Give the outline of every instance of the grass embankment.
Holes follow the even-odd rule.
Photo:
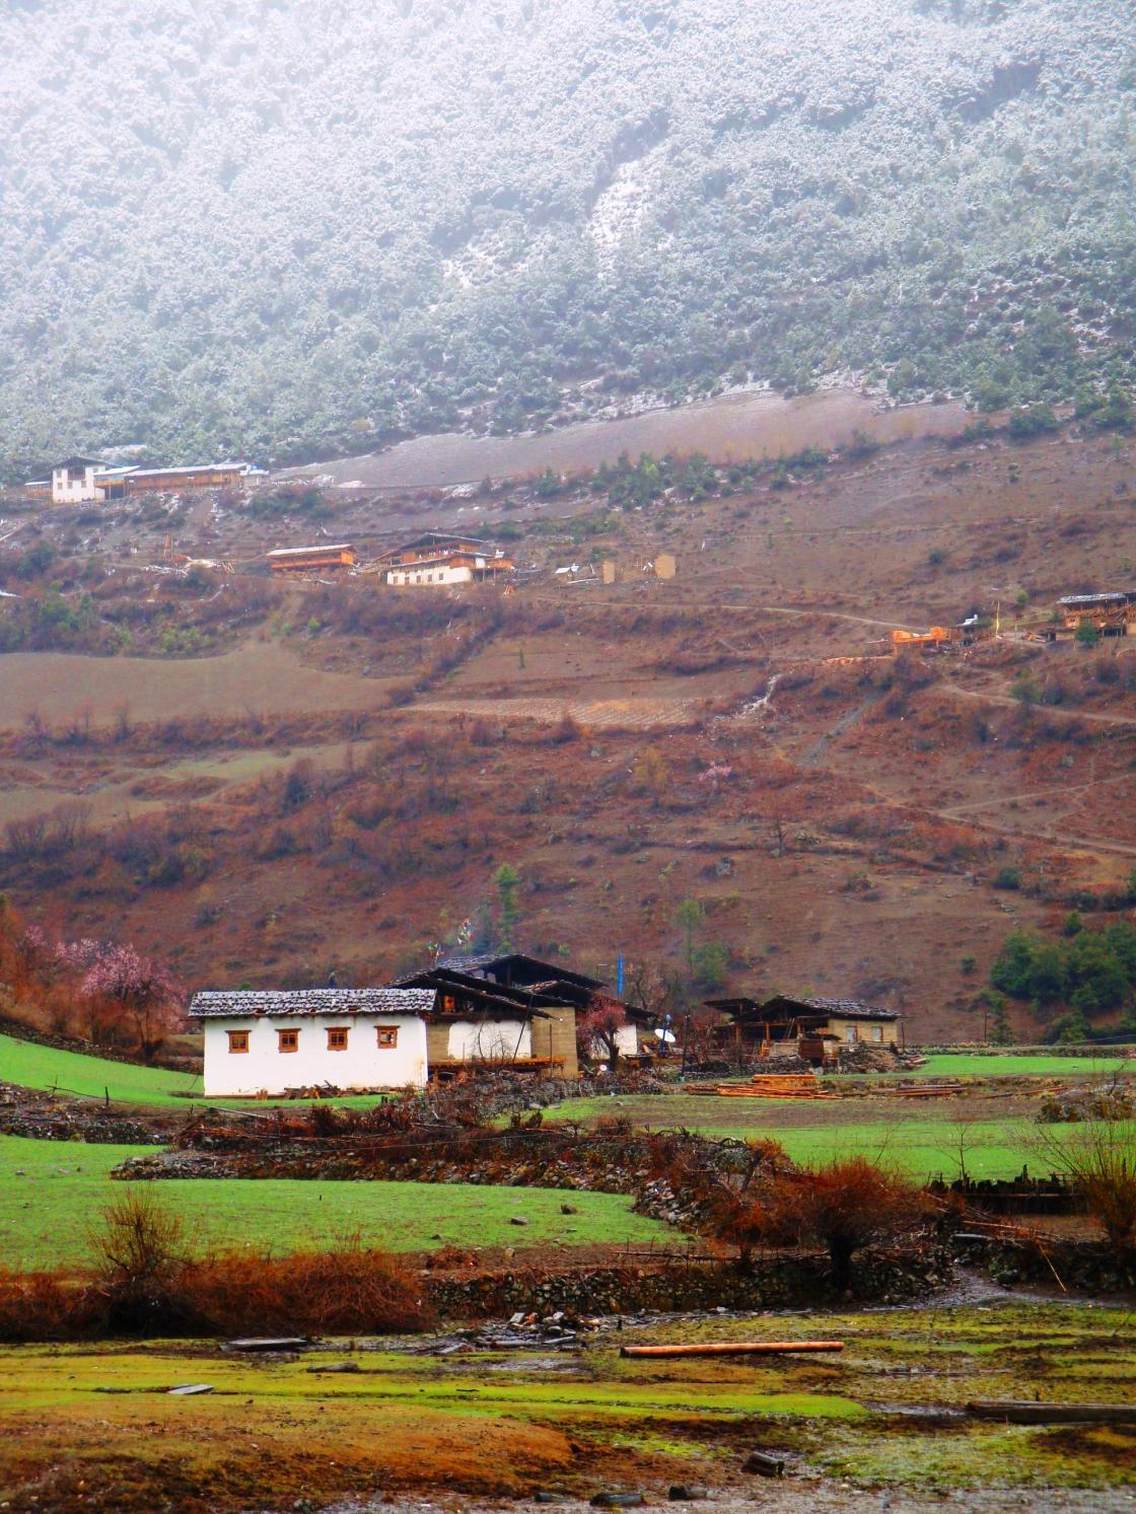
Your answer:
[[[43,1045],[0,1034],[0,1081],[42,1091],[58,1088],[60,1092],[141,1105],[172,1105],[187,1108],[186,1095],[201,1097],[201,1075],[110,1060]]]
[[[137,1106],[159,1106],[188,1111],[192,1102],[213,1107],[262,1108],[274,1101],[203,1098],[201,1075],[132,1063],[120,1062],[27,1041],[0,1033],[0,1080],[33,1090],[71,1094]],[[317,1101],[281,1101],[289,1107],[307,1102],[318,1102],[343,1107],[370,1107],[383,1095],[345,1095]]]
[[[576,1245],[638,1243],[674,1244],[678,1238],[673,1228],[632,1212],[629,1197],[586,1193],[569,1195],[577,1214],[560,1213],[567,1195],[561,1190],[405,1183],[296,1180],[171,1180],[146,1186],[185,1221],[193,1250],[246,1246],[279,1254],[298,1249],[325,1249],[356,1230],[364,1244],[401,1252],[436,1249],[441,1246]],[[0,1257],[7,1266],[24,1270],[82,1268],[91,1258],[90,1234],[108,1204],[130,1186],[109,1177],[110,1170],[125,1158],[154,1148],[42,1141],[0,1136]],[[513,1215],[528,1221],[524,1228],[511,1223]]]
[[[382,1488],[445,1486],[446,1491],[510,1496],[549,1486],[587,1495],[602,1486],[621,1485],[659,1494],[675,1480],[754,1490],[737,1468],[753,1445],[784,1455],[804,1497],[820,1475],[935,1494],[955,1488],[1107,1488],[1136,1479],[1136,1433],[1120,1427],[1013,1427],[966,1419],[926,1421],[903,1410],[962,1407],[969,1399],[1038,1397],[1050,1401],[1129,1402],[1136,1379],[1136,1356],[1125,1310],[1015,1306],[996,1309],[908,1311],[827,1317],[731,1319],[661,1324],[598,1337],[584,1359],[561,1355],[552,1373],[545,1355],[438,1358],[340,1349],[270,1366],[225,1358],[211,1345],[0,1349],[0,1498],[20,1506],[33,1491],[41,1507],[142,1511],[168,1503],[219,1510],[335,1498]],[[844,1339],[840,1356],[740,1362],[725,1360],[627,1361],[618,1356],[618,1342],[811,1336]],[[166,1390],[183,1383],[210,1383],[208,1396],[171,1399]],[[322,1377],[311,1368],[348,1359],[358,1371]]]

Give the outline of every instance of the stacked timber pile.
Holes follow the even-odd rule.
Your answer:
[[[906,1084],[880,1088],[879,1092],[896,1097],[922,1099],[951,1096],[964,1092],[966,1086],[958,1080],[911,1084]]]
[[[823,1088],[812,1073],[799,1074],[757,1073],[748,1084],[688,1085],[687,1091],[691,1093],[712,1094],[732,1098],[831,1099],[839,1096]]]

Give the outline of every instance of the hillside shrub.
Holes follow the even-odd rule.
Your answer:
[[[738,1246],[744,1260],[756,1245],[791,1246],[822,1245],[828,1253],[833,1287],[844,1292],[852,1282],[854,1254],[868,1245],[890,1240],[917,1228],[924,1217],[925,1201],[921,1191],[905,1179],[858,1155],[823,1167],[776,1173],[758,1185],[751,1196],[745,1196],[719,1220],[718,1237]]]

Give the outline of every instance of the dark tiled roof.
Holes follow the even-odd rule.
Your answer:
[[[395,987],[429,988],[431,992],[452,992],[467,998],[471,997],[481,1005],[483,1016],[504,1009],[510,1018],[526,1017],[549,1018],[539,1006],[540,1001],[546,1003],[550,1000],[559,1007],[564,1002],[546,994],[535,994],[527,989],[508,988],[474,974],[441,967],[436,967],[396,980]],[[464,1010],[456,1012],[438,1010],[435,1017],[470,1018],[475,1011],[467,1004],[468,1013]]]
[[[494,952],[485,952],[464,955],[458,954],[438,958],[433,966],[440,969],[471,974],[481,968],[499,960],[501,954]]]
[[[762,1006],[767,1009],[776,1004],[783,1004],[847,1018],[861,1018],[891,1020],[902,1018],[899,1012],[874,1006],[863,1001],[841,998],[830,998],[814,996],[799,998],[787,995],[778,995]]]
[[[421,1015],[432,1011],[435,995],[432,989],[400,988],[378,988],[358,989],[325,988],[288,991],[203,991],[194,995],[188,1013],[195,1017],[334,1015],[373,1013]]]

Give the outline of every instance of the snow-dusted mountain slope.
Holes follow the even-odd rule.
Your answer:
[[[324,444],[360,447],[371,434],[469,423],[505,429],[630,389],[689,394],[726,375],[792,386],[846,367],[890,374],[893,391],[965,390],[993,400],[1068,393],[1085,380],[1127,372],[1136,274],[1133,193],[1136,10],[1125,0],[150,0],[6,0],[0,24],[0,453],[17,464],[66,449],[145,441],[185,456],[234,450],[284,458]]]

